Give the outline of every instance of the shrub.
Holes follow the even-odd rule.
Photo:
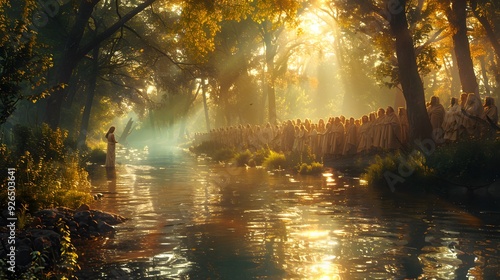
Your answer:
[[[234,152],[231,150],[227,148],[222,148],[224,149],[219,149],[213,152],[211,156],[215,161],[227,161],[233,158],[234,156]]]
[[[248,165],[249,161],[250,160],[252,156],[251,152],[248,149],[243,152],[237,153],[234,158],[235,158],[235,161],[236,165],[241,167],[242,166]]]
[[[311,174],[321,174],[323,171],[323,164],[318,162],[312,162],[311,165]]]
[[[323,164],[322,164],[318,162],[312,162],[311,164],[303,163],[299,166],[298,167],[298,173],[304,175],[314,175],[319,174],[323,172]]]
[[[368,167],[362,177],[370,184],[380,185],[381,184],[386,184],[386,174],[391,173],[399,176],[400,166],[404,166],[405,170],[412,170],[411,175],[404,178],[406,182],[416,183],[418,185],[426,181],[423,179],[430,174],[425,165],[425,157],[419,152],[416,151],[408,155],[397,152],[388,154],[383,157],[377,155],[375,158],[375,162]]]
[[[495,180],[500,176],[498,166],[500,166],[500,140],[467,140],[440,147],[432,154],[428,156],[426,163],[427,167],[431,169],[434,175],[440,178],[459,183],[482,183]]]
[[[256,166],[261,166],[263,163],[266,157],[268,157],[270,153],[270,151],[271,150],[262,148],[256,151],[253,156],[253,162],[254,162]]]
[[[288,164],[288,168],[293,168],[300,169],[300,167],[303,163],[310,164],[314,162],[315,162],[315,156],[311,151],[309,147],[301,152],[297,151],[293,151],[288,154],[287,155]]]
[[[63,144],[67,133],[59,129],[52,130],[44,124],[41,128],[31,129],[20,127],[16,127],[15,149],[12,153],[6,145],[0,146],[1,162],[7,166],[16,168],[16,205],[26,205],[32,213],[42,208],[59,206],[76,207],[83,203],[91,202],[90,189],[90,183],[88,179],[88,173],[80,166],[79,153],[68,151]],[[0,192],[0,197],[4,202],[7,192],[3,188]],[[23,142],[32,144],[23,146]],[[28,137],[22,141],[21,137]],[[26,150],[21,152],[21,148]]]
[[[270,170],[284,168],[287,164],[286,158],[284,154],[282,153],[275,152],[271,150],[268,156],[264,159],[263,164],[267,169],[272,169]]]
[[[98,148],[96,148],[91,150],[90,151],[90,152],[85,153],[82,158],[82,163],[87,163],[87,162],[99,164],[105,164],[106,158],[106,152]]]

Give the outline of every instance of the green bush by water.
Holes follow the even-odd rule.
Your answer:
[[[236,165],[240,167],[244,166],[249,164],[249,162],[252,157],[252,154],[248,149],[242,152],[236,153],[235,157],[234,157]]]
[[[286,167],[287,163],[286,156],[282,153],[277,152],[273,151],[270,151],[268,156],[265,158],[263,162],[263,166],[270,170],[279,169]]]
[[[38,128],[15,127],[14,145],[11,149],[4,144],[0,144],[0,160],[2,165],[8,168],[15,168],[16,186],[16,205],[26,205],[31,212],[44,208],[62,206],[74,208],[84,203],[89,203],[91,199],[90,191],[91,187],[88,178],[88,174],[82,167],[79,153],[71,150],[63,145],[68,133],[59,129],[55,130],[50,129],[46,124]],[[6,202],[7,191],[3,188],[0,192],[0,199]],[[4,176],[2,184],[6,184]]]
[[[434,176],[457,183],[470,184],[488,183],[498,179],[500,175],[500,140],[468,140],[440,147],[432,154],[427,157],[426,162],[427,167],[432,170]]]
[[[299,174],[308,175],[314,175],[321,174],[323,171],[323,164],[318,162],[312,162],[311,164],[303,163],[299,166],[298,171]]]
[[[375,162],[368,167],[362,177],[371,184],[388,184],[388,177],[396,182],[408,185],[430,190],[437,187],[442,188],[444,184],[451,184],[469,186],[481,185],[494,182],[500,178],[500,140],[468,140],[437,147],[434,152],[425,156],[420,152],[415,151],[409,155],[398,152],[376,157]]]

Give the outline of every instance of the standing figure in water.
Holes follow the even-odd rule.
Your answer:
[[[111,126],[106,134],[107,144],[107,152],[105,166],[107,168],[114,168],[115,166],[115,147],[117,142],[114,135],[115,127]]]

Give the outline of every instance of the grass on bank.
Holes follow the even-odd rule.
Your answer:
[[[263,166],[268,170],[285,169],[292,170],[301,174],[305,174],[309,175],[322,173],[323,169],[323,164],[315,161],[315,156],[311,153],[310,148],[301,152],[289,152],[285,153],[271,150],[267,147],[255,150],[253,152],[248,149],[243,151],[238,152],[216,143],[208,142],[203,142],[199,145],[189,149],[196,154],[204,154],[216,161],[232,162],[237,166],[250,166],[248,167]]]
[[[45,208],[49,208],[61,206],[75,208],[84,203],[89,203],[92,198],[90,194],[91,187],[87,172],[83,167],[82,154],[68,146],[66,141],[68,136],[67,132],[60,129],[52,130],[46,124],[40,127],[32,128],[18,126],[14,127],[14,140],[11,146],[0,144],[0,165],[10,168],[15,168],[16,198],[16,205],[25,205],[32,212]],[[6,201],[7,189],[1,189],[0,198]],[[3,184],[7,185],[7,177],[3,177]]]
[[[92,160],[103,161],[103,151],[86,149],[76,151],[75,142],[68,138],[68,133],[60,129],[52,130],[46,125],[36,127],[15,126],[13,130],[13,138],[10,144],[0,143],[0,165],[6,168],[13,168],[8,176],[0,177],[0,183],[6,186],[9,179],[15,182],[16,192],[16,211],[18,219],[18,229],[22,230],[31,222],[31,214],[43,208],[65,207],[75,208],[92,200],[91,193],[91,186],[87,172],[84,168],[86,162]],[[17,271],[14,276],[7,271],[7,265],[4,260],[0,260],[0,278],[14,277],[18,279],[72,279],[75,271],[79,269],[77,262],[78,256],[70,238],[70,232],[68,226],[61,222],[56,227],[61,235],[61,251],[59,256],[47,256],[38,251],[32,251],[32,263],[23,271]],[[7,201],[8,189],[3,187],[0,191],[0,197],[1,201]],[[56,263],[51,263],[52,258]]]
[[[390,185],[395,183],[396,187],[400,189],[409,188],[417,188],[423,190],[428,190],[441,189],[447,185],[477,186],[492,183],[499,179],[500,175],[500,140],[467,140],[455,143],[443,145],[436,148],[432,153],[425,155],[421,152],[415,151],[410,154],[404,154],[400,152],[391,153],[384,156],[377,156],[374,163],[368,167],[362,177],[370,184],[379,185]]]

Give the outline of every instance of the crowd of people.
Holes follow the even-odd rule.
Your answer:
[[[207,141],[240,150],[250,149],[255,150],[265,147],[284,152],[295,151],[301,152],[308,148],[318,159],[327,156],[337,157],[384,150],[395,150],[408,144],[409,136],[409,124],[406,109],[400,106],[397,112],[390,106],[385,109],[381,108],[356,120],[352,117],[348,119],[343,116],[331,117],[326,120],[320,119],[316,122],[306,119],[289,120],[275,125],[268,123],[264,126],[247,124],[215,129],[207,133],[195,133],[195,146]],[[433,96],[426,106],[433,130],[433,136],[438,138],[444,142],[453,142],[466,137],[494,137],[498,128],[498,113],[493,98],[487,96],[483,105],[477,95],[464,93],[460,97],[460,101],[452,97],[449,108],[445,109],[437,96]]]

